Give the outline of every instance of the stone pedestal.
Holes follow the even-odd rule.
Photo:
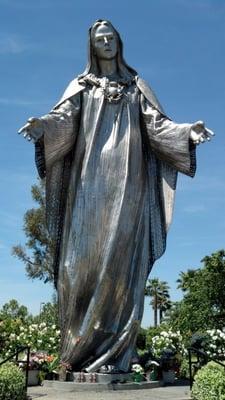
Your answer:
[[[70,373],[69,380],[78,383],[98,383],[102,384],[117,383],[123,383],[132,381],[132,374],[128,373],[119,374],[115,373],[116,374],[104,373],[94,373],[76,372],[72,372],[74,373]]]
[[[28,373],[28,386],[37,386],[39,383],[39,372],[41,371],[37,370],[29,370]]]
[[[174,370],[170,370],[168,371],[163,371],[162,374],[163,381],[165,384],[170,383],[168,384],[173,384],[175,381],[175,372]]]
[[[116,390],[134,390],[155,388],[160,386],[160,381],[151,381],[153,382],[147,381],[138,383],[129,381],[123,383],[120,381],[115,382],[115,375],[121,375],[119,374],[96,374],[96,382],[92,382],[88,381],[84,382],[69,381],[65,382],[55,381],[49,381],[47,380],[43,381],[43,386],[47,388],[51,388],[56,391],[65,392],[72,392],[91,391],[98,392]],[[84,377],[88,380],[88,376]],[[91,374],[86,374],[90,377]],[[124,375],[131,375],[129,374],[121,374]],[[75,374],[75,379],[77,377]]]

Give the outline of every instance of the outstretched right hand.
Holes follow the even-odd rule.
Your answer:
[[[34,143],[43,136],[44,132],[44,124],[42,119],[32,117],[30,118],[29,118],[27,123],[18,131],[18,134],[23,134],[24,138],[31,142],[31,139]]]

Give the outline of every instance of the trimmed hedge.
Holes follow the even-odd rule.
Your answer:
[[[24,374],[15,364],[8,362],[7,362],[0,367],[0,400],[22,400],[26,399],[25,388],[25,378]]]
[[[225,370],[222,366],[211,361],[203,367],[196,373],[191,395],[193,400],[225,400]]]

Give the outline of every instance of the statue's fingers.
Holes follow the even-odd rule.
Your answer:
[[[18,134],[20,134],[24,132],[29,130],[30,126],[30,123],[28,123],[23,126],[23,127],[18,130]]]
[[[215,133],[211,130],[207,128],[205,128],[205,131],[207,138],[211,139],[211,137],[215,136]]]
[[[29,132],[27,130],[23,132],[25,133],[23,135],[25,139],[31,140],[31,136]]]

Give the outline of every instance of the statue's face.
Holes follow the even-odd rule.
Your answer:
[[[117,37],[111,27],[106,25],[100,25],[96,30],[94,36],[92,40],[93,45],[97,58],[105,60],[109,60],[115,58],[117,53],[118,47]]]

